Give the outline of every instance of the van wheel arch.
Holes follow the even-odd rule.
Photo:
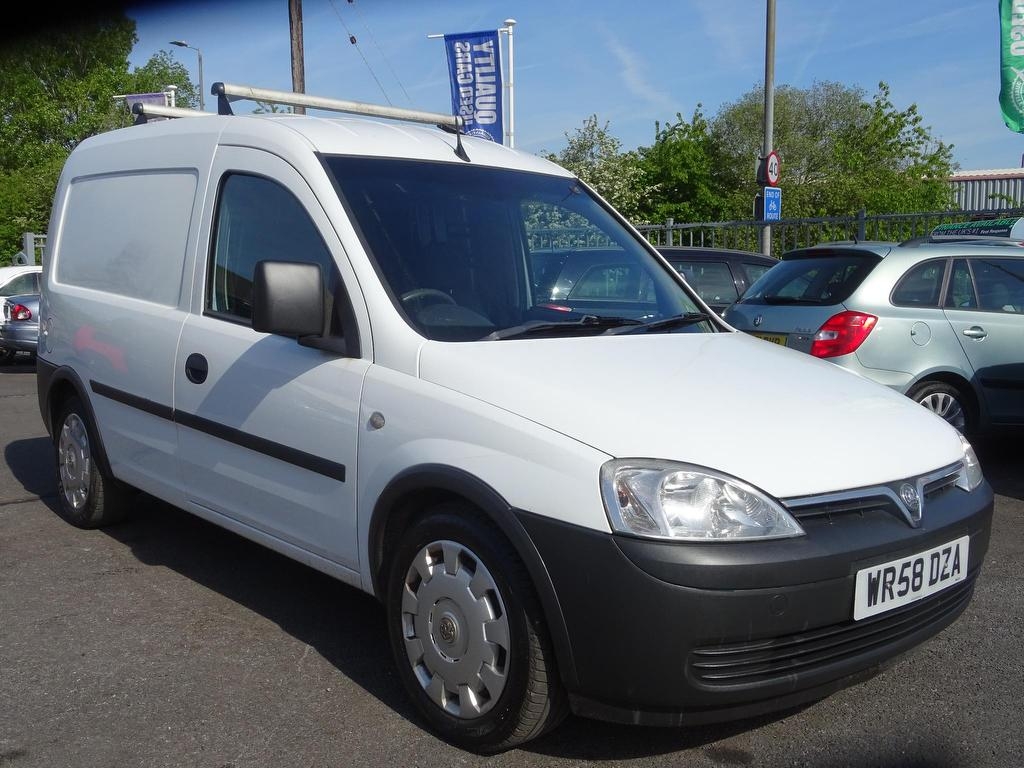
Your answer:
[[[543,611],[554,648],[562,681],[569,687],[575,682],[576,676],[567,629],[560,605],[549,575],[541,557],[514,510],[496,490],[486,483],[463,470],[444,465],[422,465],[408,469],[394,478],[378,498],[369,527],[368,554],[374,594],[381,600],[385,595],[391,560],[404,532],[439,505],[449,502],[461,503],[481,522],[499,531],[514,550],[526,569]]]
[[[48,378],[45,392],[39,394],[43,399],[47,430],[53,435],[55,429],[60,429],[57,420],[66,402],[73,397],[80,401],[93,425],[97,425],[95,439],[97,444],[94,449],[95,458],[103,472],[108,476],[112,476],[109,462],[98,427],[91,399],[87,393],[87,389],[78,375],[70,368],[61,367],[54,370]]]

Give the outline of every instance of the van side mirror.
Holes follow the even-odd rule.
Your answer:
[[[320,266],[313,263],[301,263],[274,261],[260,261],[255,265],[253,291],[253,305],[252,328],[257,331],[298,338],[323,335],[325,327],[324,304],[324,282]]]

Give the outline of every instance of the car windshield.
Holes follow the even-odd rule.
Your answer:
[[[844,302],[861,283],[880,259],[876,254],[846,251],[815,255],[784,255],[783,260],[763,274],[744,294],[738,304],[778,304],[833,305]]]
[[[373,158],[331,157],[325,159],[384,285],[407,321],[427,338],[449,341],[498,340],[544,336],[593,335],[628,326],[644,326],[653,332],[674,333],[713,332],[716,328],[676,278],[607,210],[573,178],[461,164]],[[669,323],[657,322],[671,318],[683,318]]]

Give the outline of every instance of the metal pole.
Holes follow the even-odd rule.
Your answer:
[[[504,21],[505,27],[502,29],[507,33],[508,41],[508,66],[507,89],[507,107],[508,111],[507,122],[508,127],[507,132],[507,143],[510,148],[514,148],[514,66],[513,43],[513,28],[517,22],[511,18]]]
[[[291,51],[291,67],[293,91],[299,93],[305,93],[304,70],[303,28],[301,0],[288,0],[289,12]],[[294,106],[292,111],[296,114],[305,114],[305,106]]]
[[[181,40],[174,40],[169,43],[178,47],[182,47],[196,51],[198,59],[198,76],[199,82],[200,110],[205,111],[205,100],[203,70],[203,62],[202,53],[200,49],[187,43],[187,41]],[[176,107],[174,100],[167,106]]]
[[[198,59],[198,71],[200,100],[200,110],[205,111],[205,96],[203,70],[203,59],[201,49],[196,48]]]
[[[767,0],[766,21],[765,68],[764,103],[764,139],[762,157],[767,158],[773,147],[774,89],[775,28],[775,0]],[[762,227],[761,250],[764,255],[771,255],[771,227],[768,223]]]

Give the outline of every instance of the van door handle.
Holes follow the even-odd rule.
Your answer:
[[[981,326],[974,326],[964,329],[962,332],[964,336],[975,339],[983,339],[987,337],[987,333]]]
[[[185,363],[185,374],[189,381],[196,384],[201,384],[206,380],[208,373],[208,363],[206,359],[203,355],[196,353],[192,353],[188,357]]]

